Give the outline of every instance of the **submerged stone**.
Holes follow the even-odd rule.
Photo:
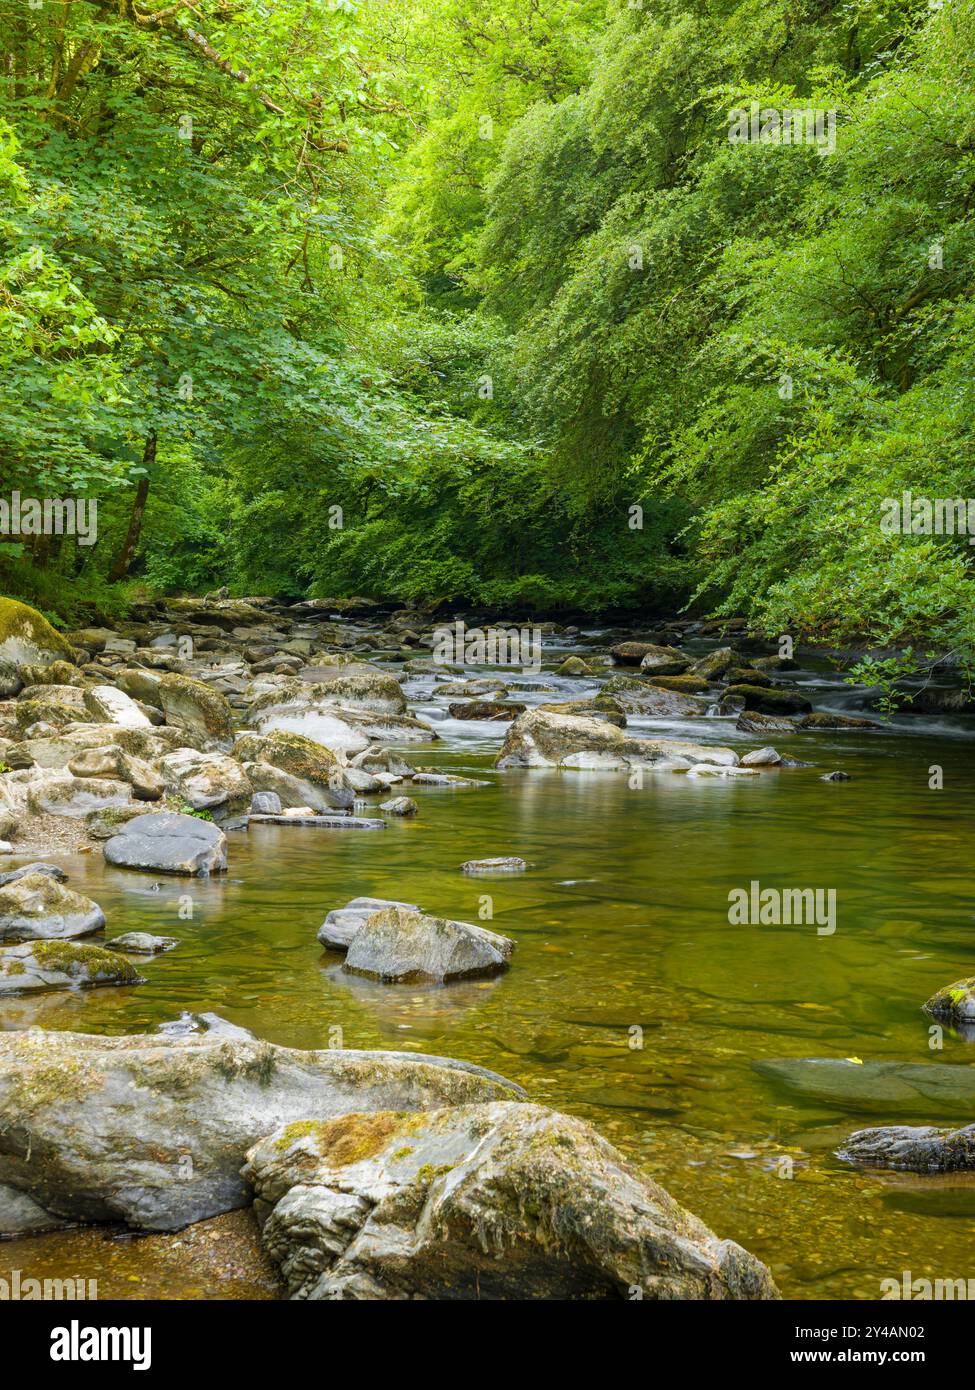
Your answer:
[[[811,1059],[789,1058],[759,1061],[752,1064],[758,1072],[790,1093],[840,1109],[910,1116],[966,1117],[975,1111],[975,1067],[942,1063],[860,1062],[843,1059]]]

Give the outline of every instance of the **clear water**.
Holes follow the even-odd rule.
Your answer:
[[[97,853],[64,861],[74,887],[96,899],[108,914],[108,937],[137,928],[180,937],[179,949],[145,963],[146,985],[5,1002],[1,1025],[118,1033],[146,1031],[186,1010],[212,1010],[274,1042],[305,1049],[335,1045],[398,1048],[452,1055],[498,1070],[524,1085],[532,1098],[586,1118],[711,1226],[766,1259],[787,1298],[877,1298],[883,1277],[968,1277],[975,1224],[975,1185],[970,1181],[856,1173],[830,1156],[846,1132],[885,1117],[808,1105],[773,1090],[751,1065],[760,1058],[812,1056],[974,1064],[973,1046],[947,1031],[942,1052],[932,1052],[921,1004],[935,989],[975,970],[975,874],[970,847],[975,795],[975,741],[964,721],[910,722],[879,733],[819,733],[773,739],[778,748],[818,765],[729,781],[659,774],[632,791],[624,774],[493,769],[503,726],[451,722],[422,681],[411,684],[416,710],[436,717],[441,743],[405,750],[411,761],[488,779],[489,786],[468,790],[411,789],[421,813],[378,834],[261,826],[231,837],[230,872],[212,881],[165,880],[105,867]],[[315,932],[329,910],[361,894],[409,899],[435,914],[483,921],[517,940],[514,965],[501,979],[434,988],[377,985],[353,979],[316,943]],[[730,926],[727,894],[754,879],[769,887],[836,888],[837,930],[821,937],[812,926]],[[636,728],[753,747],[761,740],[736,734],[731,720],[632,722]],[[511,854],[531,862],[526,874],[486,879],[461,874],[465,859]],[[50,1272],[78,1237],[54,1236],[28,1243]],[[818,775],[838,767],[854,775],[849,783],[823,784]],[[545,677],[568,699],[592,687]],[[944,768],[944,790],[928,789],[932,764]],[[813,672],[819,706],[834,692]],[[178,915],[183,894],[193,896],[193,920]],[[791,1181],[778,1176],[783,1154],[795,1162]],[[643,1029],[642,1050],[631,1047],[634,1027]],[[493,917],[482,916],[484,894],[493,899]]]

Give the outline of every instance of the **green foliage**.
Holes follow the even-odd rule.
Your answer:
[[[975,9],[971,0],[853,0],[841,6],[790,0],[700,7],[683,0],[501,0],[487,11],[448,0],[358,5],[347,0],[166,6],[90,0],[0,16],[4,121],[0,128],[0,476],[29,495],[98,497],[99,544],[85,551],[61,536],[0,543],[0,583],[65,621],[124,612],[127,587],[366,594],[544,609],[706,606],[782,630],[875,645],[926,643],[970,664],[975,647],[971,549],[964,536],[888,535],[879,526],[885,498],[968,496],[975,383],[975,174]],[[835,148],[729,141],[730,109],[751,104],[836,110]],[[871,668],[892,689],[902,672]]]

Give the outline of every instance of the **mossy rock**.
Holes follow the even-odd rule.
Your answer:
[[[282,730],[275,730],[265,735],[245,734],[235,744],[234,756],[241,761],[263,761],[305,780],[327,779],[341,770],[341,764],[334,753],[322,745],[300,734]]]
[[[726,671],[723,678],[729,686],[740,685],[747,685],[770,689],[773,685],[772,677],[763,672],[747,666],[733,666]]]
[[[967,977],[941,989],[923,1004],[924,1011],[935,1017],[944,1018],[956,1023],[975,1024],[975,977]]]
[[[534,1105],[507,1101],[445,1108],[419,1113],[361,1111],[325,1121],[298,1120],[271,1132],[250,1150],[244,1174],[255,1191],[266,1251],[280,1265],[292,1297],[311,1300],[401,1298],[468,1300],[616,1301],[635,1290],[651,1300],[770,1299],[778,1296],[767,1268],[733,1241],[720,1239],[583,1122]]]
[[[555,674],[563,676],[591,676],[597,673],[581,658],[573,655],[566,658],[557,669]]]
[[[42,991],[113,984],[130,985],[142,983],[143,979],[133,965],[120,954],[97,946],[61,941],[37,941],[0,949],[0,994]]]
[[[82,687],[85,679],[81,670],[69,661],[58,659],[47,665],[25,665],[19,671],[25,687],[36,685],[61,685],[71,687]]]
[[[728,686],[722,696],[722,706],[740,707],[765,713],[776,714],[809,713],[812,709],[811,701],[796,691],[779,688],[765,688],[745,684]]]
[[[620,703],[611,695],[602,692],[594,698],[541,704],[538,709],[558,714],[589,717],[598,719],[622,729],[626,726],[626,714]],[[632,682],[638,686],[641,682]]]
[[[696,675],[686,674],[684,675],[662,676],[653,676],[647,679],[647,684],[666,690],[684,694],[702,694],[708,691],[708,682]]]
[[[212,741],[229,744],[232,737],[234,718],[232,708],[223,696],[202,682],[183,675],[167,672],[160,677],[158,689],[158,702],[166,716],[167,723],[189,730]]]
[[[48,666],[58,659],[73,664],[73,650],[69,644],[36,609],[10,598],[0,598],[0,670],[12,670],[19,674],[24,666]]]

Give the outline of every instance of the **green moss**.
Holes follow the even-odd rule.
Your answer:
[[[382,1151],[392,1136],[400,1131],[409,1117],[399,1112],[374,1112],[339,1116],[318,1126],[316,1146],[320,1155],[335,1166],[344,1166],[370,1158]]]
[[[133,818],[131,812],[132,808],[124,807],[107,807],[96,812],[100,820],[107,825],[121,825],[126,823],[129,819]]]
[[[33,699],[18,702],[15,713],[18,728],[25,729],[36,723],[46,723],[61,725],[78,721],[85,717],[80,710],[59,700],[47,699]]]
[[[32,944],[32,954],[40,967],[46,970],[53,970],[73,976],[83,973],[90,975],[105,973],[122,983],[137,983],[141,978],[132,964],[119,954],[94,945],[83,945],[65,941],[42,941]]]
[[[285,1152],[295,1144],[303,1139],[312,1137],[320,1133],[325,1127],[327,1122],[321,1121],[302,1121],[289,1124],[284,1128],[281,1134],[274,1142],[274,1148],[281,1153]]]
[[[201,714],[207,733],[213,737],[225,737],[233,723],[233,711],[224,697],[202,682],[176,673],[169,672],[161,677],[159,685],[160,700],[164,711],[168,705],[177,710],[180,694],[191,696],[196,713]],[[167,696],[174,697],[167,702]]]
[[[73,653],[69,644],[37,610],[10,598],[0,598],[0,651],[8,642],[11,650],[3,655],[18,661],[17,648],[23,644],[35,647],[42,654],[50,654],[72,662]]]
[[[93,1092],[103,1087],[104,1079],[100,1074],[63,1048],[50,1046],[45,1038],[26,1035],[18,1050],[18,1061],[21,1069],[12,1077],[7,1096],[8,1113],[26,1117],[55,1104],[80,1102]]]
[[[398,1161],[404,1159],[414,1152],[413,1146],[406,1145],[402,1147],[394,1152],[391,1157],[393,1161]]]
[[[438,1177],[452,1170],[455,1165],[448,1164],[438,1165],[426,1164],[417,1170],[416,1176],[416,1180],[420,1185],[429,1186]]]
[[[332,775],[338,765],[335,755],[321,745],[301,735],[279,730],[267,735],[265,742],[264,759],[283,770],[306,780],[318,779]]]

